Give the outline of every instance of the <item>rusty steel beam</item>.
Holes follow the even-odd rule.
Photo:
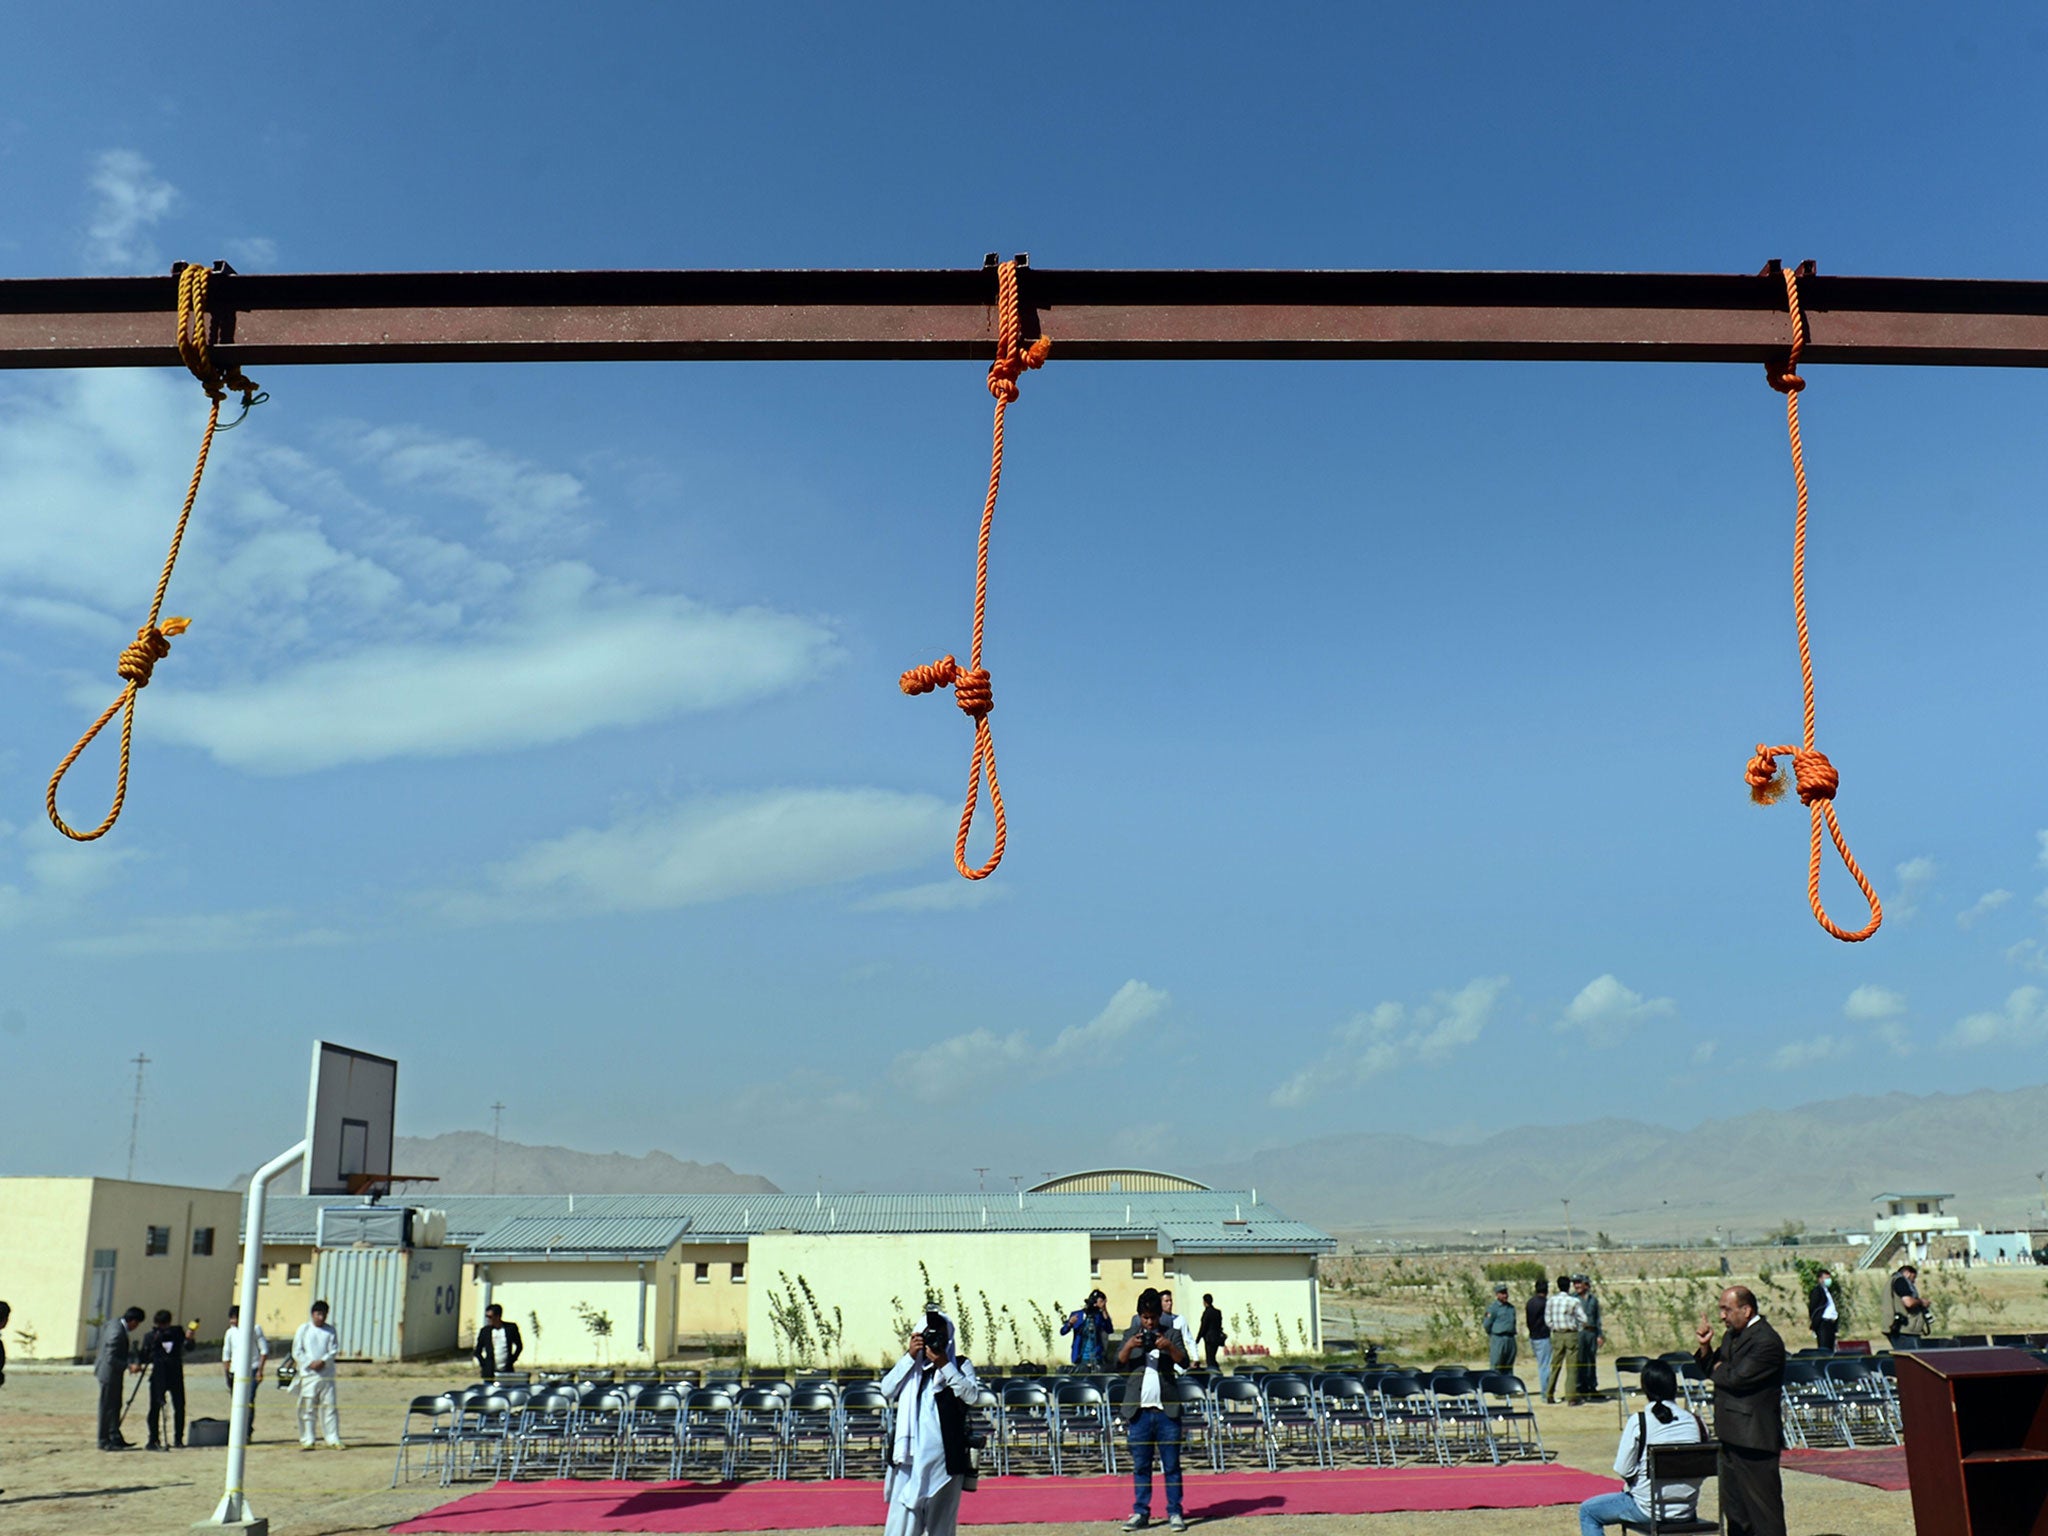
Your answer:
[[[478,272],[260,275],[223,272],[210,285],[219,356],[251,370],[277,364],[725,359],[969,359],[994,353],[993,276],[986,269],[913,271]],[[1480,272],[1258,271],[1095,271],[1028,268],[1020,274],[1026,335],[1052,335],[1058,359],[1523,359],[1759,363],[1782,356],[1790,339],[1782,281],[1775,276]],[[2040,366],[2048,363],[2048,283],[1814,276],[1800,280],[1810,325],[1806,363]],[[174,277],[0,279],[0,367],[176,366]]]

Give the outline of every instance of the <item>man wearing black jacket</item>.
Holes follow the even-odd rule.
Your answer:
[[[1733,1286],[1720,1293],[1719,1313],[1726,1330],[1718,1348],[1713,1343],[1711,1320],[1703,1317],[1697,1329],[1696,1359],[1713,1381],[1715,1429],[1720,1442],[1719,1475],[1723,1511],[1729,1536],[1786,1536],[1780,1458],[1782,1447],[1781,1396],[1787,1351],[1779,1334],[1758,1312],[1754,1293],[1746,1286]]]
[[[183,1371],[184,1356],[188,1341],[185,1330],[174,1325],[173,1314],[166,1308],[155,1312],[152,1331],[145,1336],[142,1352],[149,1369],[148,1450],[164,1451],[184,1445],[186,1405]],[[167,1399],[172,1409],[172,1436],[164,1435],[163,1412]]]
[[[1839,1325],[1839,1311],[1833,1292],[1831,1271],[1823,1268],[1817,1271],[1815,1282],[1809,1293],[1809,1319],[1816,1346],[1830,1354],[1835,1351]]]
[[[1178,1331],[1166,1321],[1160,1291],[1148,1287],[1138,1296],[1136,1317],[1115,1358],[1116,1369],[1128,1374],[1118,1411],[1126,1423],[1133,1470],[1134,1509],[1122,1529],[1135,1532],[1149,1526],[1152,1494],[1152,1470],[1156,1454],[1164,1487],[1168,1525],[1175,1532],[1186,1531],[1182,1494],[1180,1401],[1174,1387],[1176,1369],[1185,1369],[1189,1362]]]
[[[512,1370],[523,1352],[523,1341],[517,1324],[504,1321],[502,1305],[494,1303],[485,1308],[485,1322],[477,1334],[474,1350],[481,1378],[485,1382],[494,1382],[499,1372]]]

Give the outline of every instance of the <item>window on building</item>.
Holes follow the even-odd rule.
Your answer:
[[[1143,1279],[1147,1277],[1148,1261],[1145,1256],[1134,1256],[1131,1261],[1131,1278],[1136,1279]]]
[[[1925,1201],[1917,1203],[1917,1213],[1926,1215],[1929,1211],[1929,1206]]]
[[[708,1284],[710,1280],[710,1265],[708,1261],[694,1263],[694,1279],[696,1284]]]
[[[214,1237],[215,1229],[211,1227],[196,1227],[193,1232],[192,1255],[197,1256],[211,1256],[214,1251]]]
[[[286,1284],[291,1285],[299,1285],[303,1283],[302,1276],[302,1267],[300,1263],[293,1262],[286,1265]]]
[[[1101,1275],[1101,1261],[1099,1257],[1091,1257],[1090,1266],[1090,1280],[1099,1280]]]
[[[170,1252],[171,1238],[171,1228],[167,1226],[152,1226],[147,1227],[145,1255],[149,1257],[166,1255]]]
[[[745,1261],[733,1261],[730,1267],[730,1277],[733,1284],[745,1283]]]

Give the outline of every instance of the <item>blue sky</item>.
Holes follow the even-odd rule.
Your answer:
[[[128,812],[104,843],[74,848],[42,822],[46,774],[115,687],[111,663],[144,611],[203,415],[196,385],[167,371],[0,376],[0,1042],[11,1092],[0,1172],[122,1172],[132,1055],[152,1056],[139,1173],[214,1183],[294,1139],[312,1036],[400,1056],[402,1130],[503,1129],[516,1139],[724,1160],[798,1187],[879,1188],[1128,1160],[1192,1168],[1309,1135],[1378,1128],[1447,1136],[1616,1113],[1675,1123],[1848,1092],[1958,1090],[2041,1080],[2048,1037],[2048,803],[2039,772],[2044,379],[2032,371],[1806,370],[1820,743],[1842,771],[1842,823],[1888,903],[1877,939],[1841,947],[1805,911],[1803,811],[1751,807],[1740,774],[1754,743],[1798,734],[1783,408],[1754,368],[1530,364],[1062,364],[1057,351],[1014,408],[987,631],[1011,852],[991,882],[959,882],[948,857],[970,734],[949,702],[898,696],[898,670],[965,646],[989,407],[975,363],[263,369],[272,401],[218,447],[167,610],[196,620],[143,699]],[[1955,23],[1910,6],[1742,13],[1639,6],[861,8],[513,5],[241,14],[201,50],[162,8],[39,9],[13,22],[20,70],[0,108],[0,275],[164,271],[175,256],[270,270],[974,265],[993,248],[1049,266],[1753,270],[1774,255],[1848,273],[2035,278],[2046,243],[2033,185],[2048,25],[2018,7]],[[75,821],[98,816],[113,765],[97,748],[65,790]],[[1832,866],[1823,889],[1854,927],[1854,892]]]

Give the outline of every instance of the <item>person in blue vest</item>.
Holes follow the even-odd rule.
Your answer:
[[[1070,1351],[1071,1362],[1075,1367],[1100,1368],[1105,1355],[1107,1339],[1113,1327],[1106,1308],[1106,1295],[1097,1289],[1089,1295],[1083,1308],[1068,1315],[1061,1325],[1061,1333],[1073,1335]]]

